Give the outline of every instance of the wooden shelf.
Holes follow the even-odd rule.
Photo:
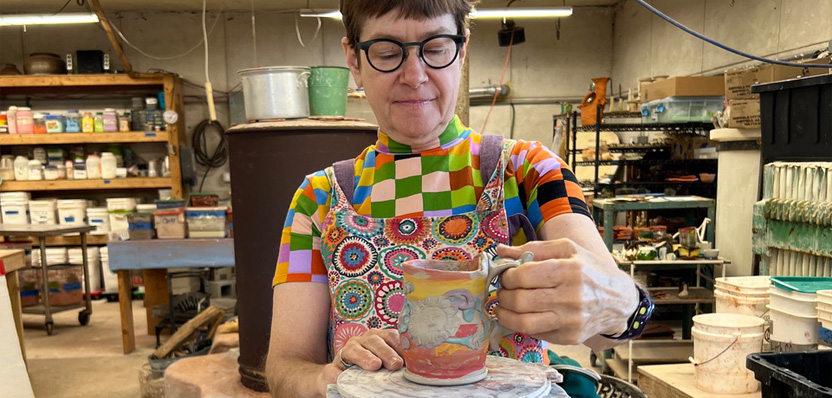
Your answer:
[[[105,180],[101,179],[85,180],[17,181],[4,181],[0,186],[0,192],[19,191],[59,191],[92,190],[127,189],[136,189],[167,188],[172,187],[173,183],[171,178],[124,178]]]
[[[46,246],[81,246],[80,237],[79,235],[64,235],[60,236],[46,237]],[[107,235],[87,235],[87,245],[105,245],[108,243],[109,239]],[[37,238],[29,238],[34,248],[38,248],[39,244]]]
[[[0,135],[0,145],[40,145],[63,144],[104,143],[131,143],[154,142],[167,142],[169,138],[169,134],[164,131],[159,132],[129,132],[107,133],[67,133],[45,134],[8,134]]]
[[[80,87],[103,86],[160,86],[164,84],[164,75],[158,74],[139,74],[135,79],[125,74],[75,74],[73,75],[30,75],[8,76],[0,76],[0,87],[45,87],[68,86]]]
[[[693,340],[633,340],[632,357],[635,364],[649,364],[683,363],[688,362],[688,358],[693,355]],[[631,355],[627,343],[614,347],[614,352],[617,358],[626,364]]]

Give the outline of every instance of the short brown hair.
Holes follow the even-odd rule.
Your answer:
[[[354,48],[358,43],[364,22],[368,19],[382,16],[392,11],[398,12],[398,18],[427,19],[449,14],[454,18],[459,34],[464,34],[464,30],[468,27],[468,15],[475,4],[478,0],[340,0],[340,10],[346,30],[348,44]]]

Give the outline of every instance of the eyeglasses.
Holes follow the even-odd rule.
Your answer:
[[[398,69],[404,62],[408,55],[405,47],[412,46],[418,47],[418,55],[426,65],[434,69],[442,69],[451,65],[456,59],[460,51],[460,47],[465,41],[465,36],[444,34],[431,37],[421,42],[409,42],[403,43],[390,39],[381,38],[358,43],[358,48],[365,51],[366,56],[371,66],[379,72],[392,72]]]

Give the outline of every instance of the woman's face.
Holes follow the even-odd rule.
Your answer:
[[[414,46],[407,47],[408,55],[403,64],[393,72],[379,72],[369,65],[364,51],[360,52],[360,63],[354,51],[343,38],[342,42],[350,69],[357,85],[364,88],[367,98],[382,131],[398,142],[416,147],[426,144],[437,138],[453,117],[458,94],[459,82],[466,49],[464,44],[455,62],[443,69],[434,69],[428,66],[417,56],[418,48]],[[420,42],[438,34],[458,34],[453,18],[450,14],[428,20],[420,20],[396,18],[394,11],[380,17],[368,19],[363,27],[360,42],[381,38],[392,39],[401,42]],[[469,33],[466,29],[466,45]]]

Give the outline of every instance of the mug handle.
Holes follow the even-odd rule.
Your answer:
[[[489,285],[499,279],[502,274],[509,269],[518,267],[522,264],[533,260],[534,256],[533,252],[524,252],[518,260],[510,259],[502,259],[494,260],[489,255],[487,260],[488,266],[487,282]],[[491,331],[489,339],[489,350],[494,350],[498,348],[500,340],[504,337],[516,332],[505,327],[499,323],[496,318],[491,321]]]

